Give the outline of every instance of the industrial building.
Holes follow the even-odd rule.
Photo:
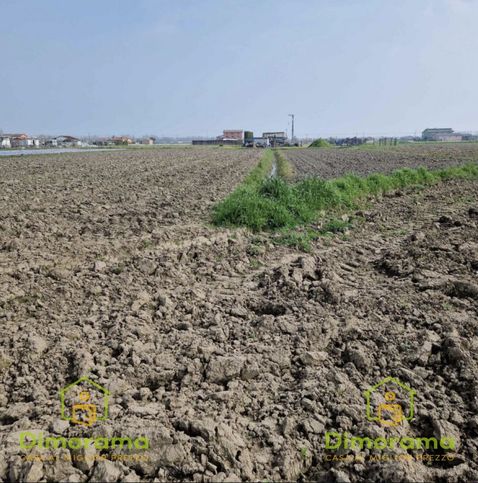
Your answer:
[[[425,141],[445,141],[449,142],[458,141],[462,141],[463,137],[460,133],[456,133],[450,128],[427,128],[422,133],[422,139]]]
[[[287,140],[287,136],[285,132],[265,132],[262,134],[262,138],[264,138],[268,139],[269,143],[272,147],[277,146],[282,146],[286,144]]]
[[[246,147],[264,147],[271,146],[271,147],[287,145],[288,140],[286,132],[282,131],[272,132],[264,132],[261,137],[254,137],[254,133],[251,131],[224,129],[222,135],[218,136],[214,139],[199,139],[191,141],[193,145],[242,145]]]

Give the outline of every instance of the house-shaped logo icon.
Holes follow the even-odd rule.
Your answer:
[[[368,421],[376,421],[386,427],[397,426],[405,420],[409,421],[413,419],[414,413],[414,397],[416,392],[408,386],[397,379],[392,377],[387,377],[372,387],[365,391],[364,396],[366,400],[366,413]],[[397,401],[397,394],[401,395],[406,404]],[[408,405],[408,409],[403,407]]]
[[[91,426],[97,421],[105,421],[108,417],[108,400],[111,393],[102,386],[91,380],[84,376],[60,390],[61,412],[61,419],[70,421],[74,424],[85,426]]]

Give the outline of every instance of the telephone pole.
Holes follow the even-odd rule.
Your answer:
[[[293,114],[289,114],[289,115],[292,119],[292,135],[291,139],[293,143],[294,141],[294,123],[295,115]]]

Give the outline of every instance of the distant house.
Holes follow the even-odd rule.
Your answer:
[[[155,138],[151,137],[147,138],[143,138],[141,141],[141,144],[150,145],[154,145],[155,143]]]
[[[11,146],[11,141],[9,136],[5,135],[0,135],[0,148],[10,148]]]
[[[70,147],[78,147],[82,145],[82,144],[81,140],[75,137],[67,135],[61,135],[63,136],[58,136],[56,139],[57,146]]]
[[[113,144],[118,145],[126,145],[133,144],[133,140],[130,138],[126,136],[114,136],[110,139],[112,140]]]
[[[445,141],[449,142],[458,141],[462,141],[463,137],[460,133],[456,133],[450,128],[427,128],[422,133],[422,139],[425,141]]]
[[[22,133],[18,133],[14,134],[10,134],[4,135],[9,137],[10,139],[11,147],[28,147],[33,146],[33,139],[29,138],[30,137],[26,134]]]

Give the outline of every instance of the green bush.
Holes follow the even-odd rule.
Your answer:
[[[319,148],[330,147],[331,147],[331,144],[329,142],[322,138],[318,138],[309,145],[309,147]]]

